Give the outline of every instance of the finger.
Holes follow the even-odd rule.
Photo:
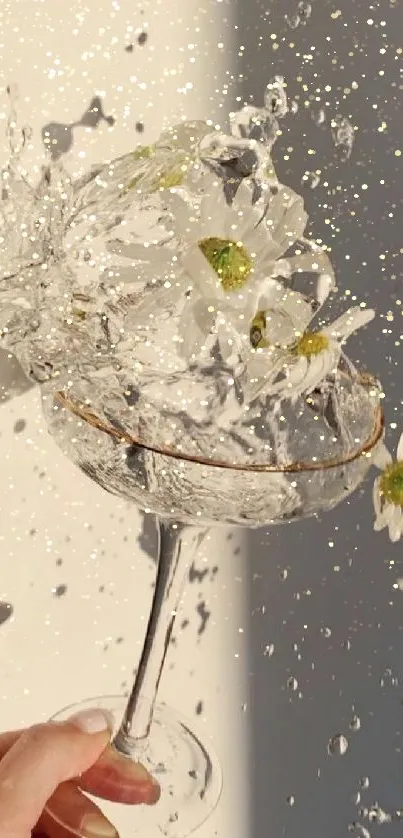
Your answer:
[[[10,749],[25,731],[26,730],[18,730],[0,734],[0,761]]]
[[[160,788],[158,783],[141,764],[122,755],[112,746],[108,745],[95,764],[88,769],[80,778],[78,782],[81,789],[109,800],[127,804],[142,804],[151,805],[156,803],[160,796]]]
[[[37,725],[25,731],[12,746],[0,762],[0,838],[29,834],[36,824],[47,802],[61,782],[71,779],[85,771],[95,762],[105,748],[110,736],[109,729],[109,720],[105,713],[94,709],[64,723]]]
[[[101,797],[105,799],[128,804],[153,804],[157,802],[160,796],[160,788],[157,782],[142,765],[118,753],[110,744],[109,744],[96,763],[86,772],[82,776],[79,783],[80,787],[87,792]],[[12,746],[24,731],[21,730],[0,734],[0,760]]]
[[[104,816],[99,808],[79,790],[74,781],[69,781],[61,784],[48,802],[38,824],[38,830],[51,838],[73,838],[74,835],[78,835],[82,838],[118,838],[118,833],[110,821]]]

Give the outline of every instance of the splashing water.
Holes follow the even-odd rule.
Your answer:
[[[345,755],[348,749],[349,745],[348,739],[345,735],[341,734],[336,734],[329,740],[327,748],[329,755],[337,755],[341,756]]]
[[[109,163],[93,167],[82,179],[73,182],[59,161],[45,166],[38,186],[30,185],[20,159],[30,131],[16,129],[15,90],[10,92],[11,110],[9,123],[10,161],[3,171],[0,210],[0,331],[7,349],[14,353],[31,379],[41,384],[47,421],[66,454],[106,489],[139,503],[147,487],[162,486],[169,471],[169,487],[158,505],[177,495],[179,508],[188,505],[190,518],[203,506],[214,521],[224,519],[232,507],[231,522],[247,523],[237,506],[245,495],[254,500],[248,521],[283,520],[328,509],[358,486],[370,466],[369,458],[354,458],[339,468],[288,477],[288,472],[268,472],[266,483],[252,473],[250,487],[243,475],[241,498],[233,488],[234,474],[225,486],[217,472],[218,488],[198,498],[174,468],[152,477],[134,445],[129,446],[124,464],[111,439],[137,440],[141,445],[195,458],[209,457],[223,463],[284,465],[309,461],[315,449],[319,459],[340,461],[372,436],[380,389],[374,381],[362,383],[347,356],[340,357],[340,372],[315,389],[315,399],[307,400],[303,392],[280,406],[277,398],[250,389],[250,362],[256,358],[248,327],[254,321],[255,307],[245,324],[230,293],[242,285],[241,305],[246,298],[244,268],[251,266],[246,232],[243,252],[219,229],[225,219],[250,218],[253,248],[256,230],[271,251],[262,270],[278,300],[299,299],[309,321],[334,285],[333,269],[325,251],[304,235],[308,219],[301,196],[278,181],[270,151],[280,133],[279,122],[288,112],[285,80],[277,75],[267,86],[262,109],[246,107],[231,117],[229,135],[213,129],[209,122],[186,122],[167,130],[152,146],[142,146]],[[54,408],[55,390],[90,413],[92,421],[79,425],[80,444],[75,444],[75,431],[64,410]],[[218,200],[221,210],[214,218],[218,230],[201,234],[196,222],[189,234],[189,218],[199,219],[201,204],[206,201],[214,212]],[[102,451],[90,429],[101,423],[113,431]],[[205,269],[215,269],[212,301],[200,280]],[[275,376],[283,375],[282,340],[269,351],[276,357]],[[192,274],[193,262],[207,258],[196,278]],[[279,318],[280,330],[287,329],[287,313]],[[273,363],[268,352],[262,381]],[[187,219],[185,232],[179,227],[182,216]],[[230,314],[226,320],[220,309],[228,306]],[[220,283],[225,268],[228,287]],[[182,215],[177,208],[181,201],[186,210]]]
[[[335,147],[339,149],[343,160],[348,160],[352,153],[354,141],[354,129],[351,123],[346,117],[336,116],[331,123],[332,137]]]
[[[311,16],[312,12],[312,5],[305,0],[301,0],[298,4],[296,12],[290,16],[285,14],[285,19],[290,29],[295,29],[301,25],[305,25]]]

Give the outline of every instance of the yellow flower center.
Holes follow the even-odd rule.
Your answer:
[[[397,461],[386,468],[383,473],[380,480],[380,491],[385,500],[397,506],[403,507],[403,461]]]
[[[261,348],[269,348],[270,343],[265,336],[266,325],[267,325],[266,315],[264,311],[258,311],[251,322],[250,331],[250,343],[254,349]]]
[[[209,237],[199,241],[198,245],[203,254],[218,276],[221,282],[222,288],[226,291],[234,291],[243,287],[246,283],[250,274],[253,269],[253,261],[246,249],[241,243],[230,240],[213,237]]]
[[[318,355],[329,348],[329,338],[324,334],[320,332],[305,332],[297,342],[294,349],[295,353],[299,356],[309,357]]]
[[[163,172],[155,179],[150,191],[154,191],[173,188],[179,186],[183,183],[185,177],[185,173],[182,168],[176,167]]]
[[[153,154],[155,150],[154,146],[140,146],[139,148],[133,151],[132,155],[134,160],[138,160],[149,159]]]

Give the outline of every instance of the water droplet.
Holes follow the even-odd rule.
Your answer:
[[[349,651],[350,649],[351,651],[351,642],[349,639],[342,642],[342,648]]]
[[[291,795],[286,798],[286,799],[289,806],[294,806],[295,802],[295,797],[292,795]]]
[[[353,822],[348,825],[348,831],[357,835],[362,837],[360,838],[371,838],[371,834],[368,829],[358,822]]]
[[[354,731],[355,732],[359,731],[361,727],[361,722],[360,718],[356,715],[354,715],[351,720],[349,724],[350,729]]]
[[[329,740],[327,748],[329,755],[338,755],[342,756],[347,752],[349,744],[347,738],[342,734],[336,734]]]
[[[306,171],[302,178],[302,183],[312,189],[315,189],[320,183],[320,176],[316,172],[312,172]]]
[[[12,616],[13,612],[13,607],[10,603],[6,602],[0,602],[0,626],[4,623]]]
[[[362,789],[368,789],[370,784],[369,777],[362,777],[359,784]]]
[[[373,804],[375,805],[371,806],[368,812],[368,818],[371,822],[381,824],[389,823],[392,819],[390,814],[384,811],[378,804]]]
[[[305,0],[301,0],[298,3],[297,9],[295,13],[291,15],[285,15],[285,19],[289,28],[294,29],[298,28],[301,25],[305,25],[310,17],[312,13],[312,5]]]
[[[354,805],[359,805],[361,801],[361,793],[358,791],[352,794],[351,800]]]
[[[52,588],[52,594],[56,597],[61,597],[65,595],[67,591],[67,585],[65,584],[61,584]]]
[[[293,676],[290,676],[287,681],[287,687],[292,690],[295,691],[298,689],[298,683],[297,679]]]
[[[301,22],[301,17],[297,14],[290,15],[292,16],[285,15],[285,19],[289,28],[294,29],[298,28]]]
[[[264,656],[266,656],[270,657],[273,655],[274,651],[274,644],[272,643],[267,645],[266,646],[264,650]]]
[[[279,117],[284,117],[288,111],[288,107],[285,82],[283,76],[275,76],[273,80],[267,86],[264,96],[264,105],[267,111],[274,116]]]
[[[26,421],[24,419],[20,419],[15,422],[14,427],[14,432],[16,433],[20,433],[25,430],[26,425]]]
[[[322,627],[321,629],[321,633],[325,636],[324,637],[328,638],[331,636],[332,632],[330,628],[328,627]]]
[[[336,147],[340,149],[342,155],[342,159],[345,160],[349,159],[351,155],[354,141],[354,129],[349,120],[346,117],[338,116],[331,121],[332,137],[333,141]]]
[[[288,569],[283,569],[280,573],[280,579],[283,580],[287,579],[288,575]]]
[[[386,687],[390,686],[394,687],[398,686],[399,681],[397,677],[393,673],[391,668],[387,668],[381,677],[379,682],[381,687]]]
[[[311,3],[307,2],[305,0],[301,0],[298,4],[297,10],[299,17],[300,15],[301,22],[309,19],[312,13],[312,7]]]

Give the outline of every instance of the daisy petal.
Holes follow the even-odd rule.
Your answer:
[[[300,394],[302,385],[302,391],[304,390],[303,383],[305,380],[308,368],[308,361],[304,356],[295,361],[293,360],[288,366],[284,364],[284,371],[286,374],[285,378],[278,382],[277,382],[270,386],[270,394],[275,395],[277,394],[281,397],[294,396],[295,393]]]
[[[386,503],[380,514],[376,517],[374,524],[374,531],[380,531],[389,525],[392,520],[393,514],[393,507],[390,503]]]
[[[303,199],[287,187],[281,186],[276,193],[270,200],[266,218],[269,229],[272,233],[273,238],[281,249],[282,255],[286,252],[292,244],[302,238],[308,221],[308,216],[304,208],[304,204]]]
[[[216,273],[202,253],[199,247],[196,245],[187,250],[182,258],[182,264],[184,269],[192,279],[196,288],[198,288],[202,295],[222,299],[223,295],[220,283]]]
[[[371,321],[375,316],[375,311],[371,309],[362,309],[359,307],[352,307],[330,324],[322,329],[323,333],[336,340],[345,341],[356,331]]]
[[[158,247],[151,244],[147,246],[142,244],[131,243],[127,243],[117,240],[108,242],[107,247],[108,252],[122,257],[123,258],[149,263],[160,266],[167,264],[167,254],[169,254],[168,259],[169,261],[172,255],[170,251],[163,247]]]
[[[393,512],[391,518],[389,522],[389,537],[392,542],[396,542],[400,540],[402,533],[402,511],[400,507],[394,505]]]
[[[204,237],[200,233],[200,225],[192,214],[192,209],[180,195],[177,191],[169,190],[164,197],[167,208],[171,214],[173,219],[173,228],[176,234],[182,239],[196,239]]]
[[[327,278],[321,283],[329,288],[325,300],[335,283],[335,278],[333,269],[330,260],[324,251],[315,249],[307,253],[291,257],[287,260],[290,264],[292,273],[304,272],[313,273],[317,273]],[[321,292],[323,296],[324,291]]]
[[[402,433],[399,440],[397,448],[397,460],[399,461],[403,461],[403,433]]]
[[[328,350],[310,358],[306,376],[303,383],[303,393],[309,393],[321,384],[334,369],[337,364],[339,356],[332,350]]]
[[[180,356],[190,361],[193,356],[197,356],[200,352],[205,342],[206,338],[214,324],[213,314],[208,318],[206,311],[202,311],[200,305],[204,302],[199,300],[195,303],[189,302],[185,307],[180,319],[178,327],[178,335],[180,339],[179,348],[179,352]]]
[[[386,467],[392,463],[392,456],[388,450],[383,442],[382,442],[373,450],[372,454],[372,458],[373,464],[381,470],[385,469]]]
[[[372,496],[373,500],[373,504],[376,517],[380,515],[382,510],[382,506],[380,492],[380,479],[376,478],[373,485]]]

